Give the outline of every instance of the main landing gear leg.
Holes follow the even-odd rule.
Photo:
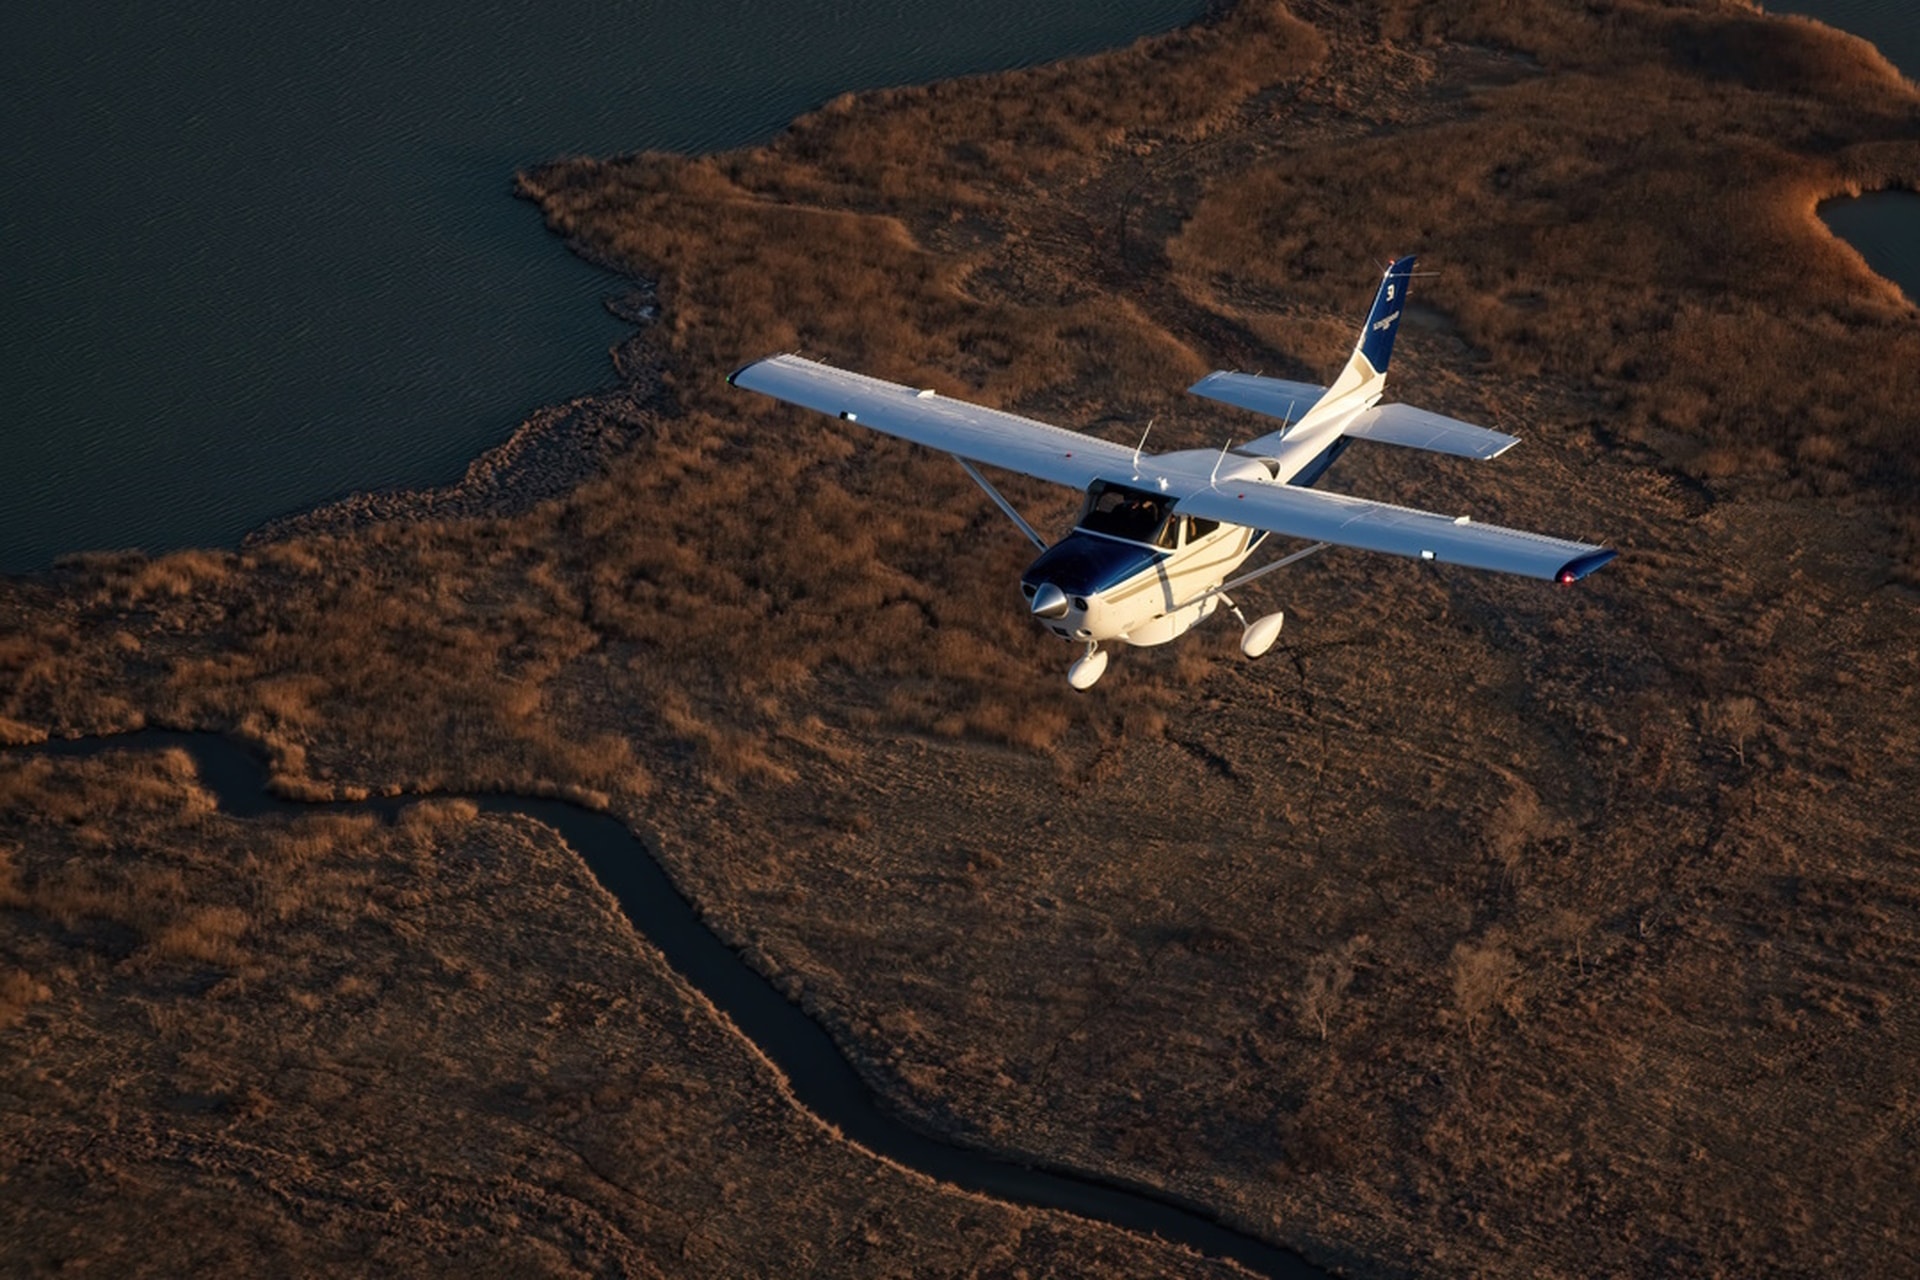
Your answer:
[[[1107,652],[1100,649],[1096,643],[1088,642],[1085,654],[1069,668],[1068,679],[1071,686],[1078,691],[1084,691],[1090,688],[1100,679],[1107,667],[1109,656]]]

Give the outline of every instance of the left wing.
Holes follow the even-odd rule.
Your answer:
[[[1563,582],[1576,581],[1616,557],[1615,550],[1444,515],[1290,485],[1254,481],[1196,489],[1180,499],[1176,509],[1189,514],[1328,543]]]
[[[1132,449],[1027,418],[835,368],[792,355],[780,355],[749,364],[728,377],[731,384],[968,459],[1081,489],[1102,476],[1132,474]]]

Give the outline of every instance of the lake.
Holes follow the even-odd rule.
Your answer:
[[[760,140],[839,92],[1024,65],[1113,46],[1193,20],[1202,0],[1110,0],[1098,6],[1031,5],[1019,0],[953,0],[933,7],[900,0],[578,0],[549,6],[473,3],[251,5],[232,0],[156,5],[85,1],[10,11],[0,46],[0,132],[10,143],[0,162],[0,267],[9,309],[0,385],[0,572],[43,567],[64,550],[233,543],[264,520],[360,489],[448,482],[535,409],[610,382],[607,347],[626,331],[599,304],[618,282],[569,254],[509,188],[516,169],[559,155],[728,148]]]
[[[1899,284],[1910,299],[1920,303],[1920,194],[1901,191],[1872,193],[1862,198],[1829,202],[1820,208],[1820,215],[1833,232],[1855,246],[1875,272]],[[1870,40],[1909,80],[1920,78],[1920,8],[1910,0],[1789,0],[1765,6],[1776,12],[1805,14]]]
[[[0,57],[11,92],[1,97],[0,268],[10,312],[0,369],[0,572],[39,568],[70,549],[231,544],[261,522],[360,489],[447,483],[535,408],[608,383],[607,347],[625,331],[599,304],[618,282],[569,255],[508,188],[515,169],[561,154],[720,149],[757,141],[839,92],[1021,65],[1091,51],[1193,19],[1199,0],[1116,0],[1088,7],[963,0],[929,8],[899,0],[576,1],[535,11],[501,3],[258,7],[222,0],[156,6],[84,1],[10,13]],[[1920,197],[1886,194],[1821,210],[1873,265],[1919,298]],[[1920,11],[1904,0],[1805,0],[1789,6],[1873,38],[1911,76],[1920,59]]]

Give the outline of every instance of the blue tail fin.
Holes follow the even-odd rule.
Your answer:
[[[1415,256],[1409,255],[1396,260],[1387,268],[1359,339],[1347,363],[1325,394],[1297,425],[1296,430],[1336,419],[1378,399],[1384,387],[1384,378],[1408,293]]]
[[[1376,374],[1384,374],[1387,369],[1394,340],[1404,308],[1416,255],[1409,255],[1394,261],[1387,270],[1368,316],[1358,349]]]

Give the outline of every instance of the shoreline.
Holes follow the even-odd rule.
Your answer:
[[[139,553],[152,559],[180,550],[251,550],[282,539],[305,536],[342,536],[379,524],[474,518],[506,519],[547,500],[563,496],[593,476],[649,429],[657,394],[643,331],[661,318],[653,283],[633,276],[618,257],[562,233],[564,251],[622,279],[624,291],[603,296],[603,305],[612,316],[636,327],[609,351],[620,388],[591,392],[536,409],[503,440],[474,456],[459,478],[445,484],[360,490],[267,520],[244,533],[233,547],[172,548]],[[1874,270],[1862,250],[1826,224],[1819,211],[1826,205],[1889,190],[1920,194],[1920,184],[1900,177],[1900,162],[1865,157],[1853,163],[1828,189],[1807,195],[1804,213],[1810,225],[1839,241],[1902,301],[1920,305],[1920,296]],[[1867,47],[1888,69],[1901,74],[1867,38],[1807,14],[1761,10],[1767,16],[1836,32]],[[514,196],[539,206],[544,193],[526,170],[514,176]],[[61,552],[50,567],[6,576],[30,577],[58,571],[59,560],[117,553],[114,547]],[[837,99],[798,119],[805,120],[836,109]],[[882,88],[858,97],[874,97],[899,92]]]
[[[1900,834],[1919,822],[1907,653],[1920,551],[1901,542],[1905,428],[1880,410],[1916,377],[1911,322],[1810,229],[1797,197],[1858,167],[1920,175],[1920,144],[1874,138],[1920,116],[1816,34],[1772,50],[1740,15],[1541,8],[1559,28],[1435,8],[1389,39],[1339,6],[1301,6],[1317,26],[1251,0],[1210,29],[1070,65],[874,95],[805,118],[768,146],[721,157],[562,161],[529,179],[555,232],[660,285],[674,312],[624,343],[624,390],[555,407],[442,490],[351,499],[224,555],[99,564],[7,590],[4,717],[40,733],[131,721],[225,725],[266,746],[290,782],[321,789],[575,787],[659,816],[661,861],[707,921],[815,1018],[887,1106],[957,1140],[1159,1187],[1331,1266],[1392,1273],[1639,1271],[1664,1258],[1733,1274],[1832,1266],[1892,1275],[1915,1230],[1896,1194],[1913,1160],[1871,1124],[1920,1045],[1897,1016],[1920,935]],[[1434,487],[1528,525],[1593,527],[1631,553],[1591,589],[1556,593],[1354,556],[1289,577],[1281,662],[1238,664],[1212,638],[1141,656],[1095,700],[1062,689],[1055,650],[1006,599],[1013,548],[946,461],[825,429],[799,431],[705,375],[731,353],[809,346],[875,372],[1102,429],[1167,411],[1198,370],[1230,361],[1311,377],[1344,348],[1357,263],[1416,236],[1447,264],[1395,368],[1439,409],[1528,427],[1517,466],[1416,472],[1357,449],[1348,474],[1389,498]],[[745,1127],[690,1138],[615,1097],[651,1051],[642,1027],[613,1017],[577,1102],[550,1113],[617,1133],[591,1165],[625,1168],[621,1230],[657,1242],[647,1201],[705,1193],[706,1142],[756,1163]],[[36,893],[145,838],[137,816],[64,837],[58,788],[24,811],[68,862],[20,877]],[[45,951],[13,962],[55,994],[28,1003],[33,1033],[56,1038],[82,973],[118,980],[158,961],[88,967]],[[413,888],[385,927],[438,974],[480,962],[437,941],[447,905]],[[564,928],[545,953],[604,1010],[619,976],[564,960]],[[1765,84],[1834,59],[1860,74],[1802,94]],[[211,961],[281,945],[266,915]],[[185,945],[135,919],[136,957]],[[1892,353],[1887,380],[1857,376],[1863,344]],[[35,946],[86,936],[51,915]],[[1016,491],[1050,521],[1066,498]],[[287,540],[339,531],[320,556]]]

